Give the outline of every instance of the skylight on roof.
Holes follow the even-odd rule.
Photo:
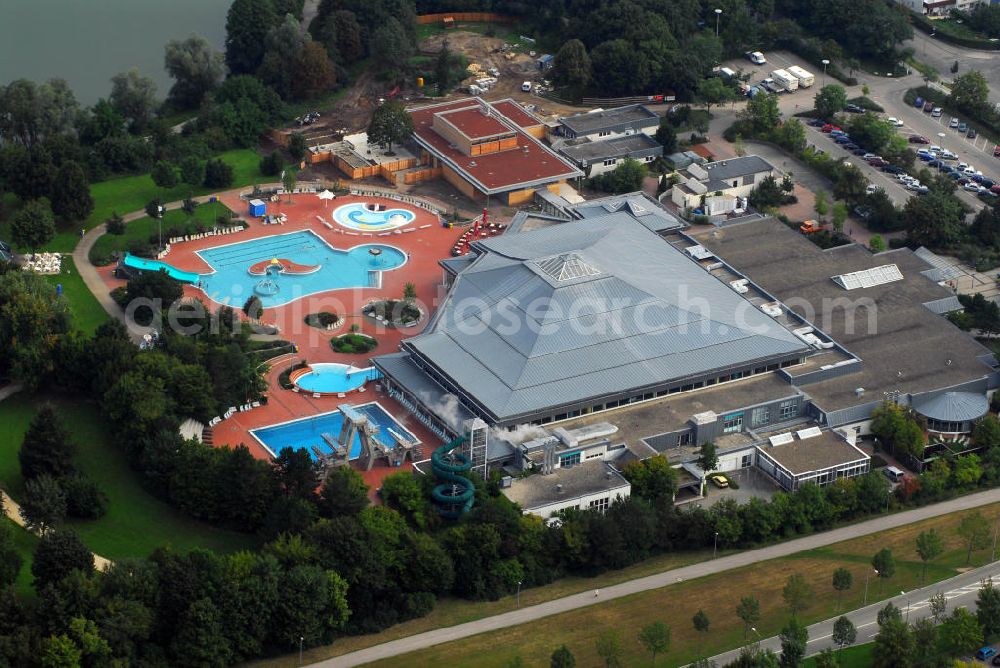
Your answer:
[[[588,263],[575,253],[568,253],[539,260],[535,262],[537,267],[548,276],[560,282],[600,275],[600,271]]]
[[[842,287],[848,290],[878,286],[897,281],[903,280],[903,276],[896,264],[888,264],[859,271],[833,276],[832,280]]]

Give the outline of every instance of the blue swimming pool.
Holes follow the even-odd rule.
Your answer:
[[[249,432],[275,456],[284,448],[306,448],[315,459],[314,446],[325,454],[333,451],[322,435],[329,434],[334,440],[339,436],[343,421],[343,415],[339,410],[329,413],[253,430]],[[359,412],[365,415],[379,427],[378,441],[391,447],[395,442],[389,432],[391,430],[405,439],[419,444],[419,440],[407,430],[376,402],[353,407]],[[360,455],[360,438],[356,438],[350,447],[349,458],[354,459]]]
[[[215,301],[240,306],[252,295],[260,297],[264,307],[283,305],[310,294],[337,289],[374,287],[380,284],[378,273],[395,269],[406,263],[406,254],[394,247],[381,244],[363,244],[346,251],[333,248],[312,231],[305,230],[260,238],[212,248],[196,252],[214,269],[211,273],[201,275],[198,285]],[[282,258],[307,267],[318,266],[318,270],[304,274],[270,272],[264,276],[248,273],[252,265],[277,258]],[[372,248],[378,252],[374,256],[371,252]]]
[[[331,393],[340,393],[353,391],[363,385],[366,381],[376,379],[378,371],[372,367],[361,369],[348,365],[336,363],[316,363],[309,366],[310,371],[296,378],[294,382],[301,389],[308,392]]]
[[[382,231],[394,229],[412,222],[416,217],[414,212],[403,208],[389,208],[379,211],[370,209],[371,205],[356,202],[339,207],[333,212],[332,216],[337,223],[345,227],[362,231]]]

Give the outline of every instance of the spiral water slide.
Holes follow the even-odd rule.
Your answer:
[[[432,497],[438,508],[439,513],[444,517],[454,519],[471,509],[474,502],[475,488],[473,482],[460,474],[471,471],[471,462],[469,457],[457,451],[467,438],[461,436],[435,450],[431,457],[433,471],[438,480],[443,481],[432,489]]]

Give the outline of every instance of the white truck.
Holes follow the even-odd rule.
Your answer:
[[[797,90],[799,86],[799,79],[783,69],[778,69],[771,72],[771,77],[779,88],[785,91],[792,92]]]
[[[787,68],[787,72],[797,78],[799,83],[799,88],[808,88],[814,84],[815,78],[813,74],[802,68],[794,65]]]

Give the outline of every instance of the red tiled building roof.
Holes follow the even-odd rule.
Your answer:
[[[493,194],[539,186],[582,175],[578,169],[521,129],[518,125],[491,106],[493,121],[502,124],[515,134],[518,148],[482,155],[469,156],[453,146],[433,128],[434,116],[440,113],[473,107],[486,108],[487,103],[478,98],[473,98],[415,108],[410,110],[414,125],[414,137],[418,143],[444,163],[453,169],[483,193]],[[485,119],[481,112],[475,111]]]
[[[511,98],[490,103],[494,109],[498,110],[508,119],[521,128],[526,128],[535,127],[543,124],[541,120],[529,112],[523,107]]]
[[[437,114],[470,139],[480,139],[510,133],[511,129],[495,117],[484,114],[482,108],[477,105],[473,105],[468,108],[445,112]]]

